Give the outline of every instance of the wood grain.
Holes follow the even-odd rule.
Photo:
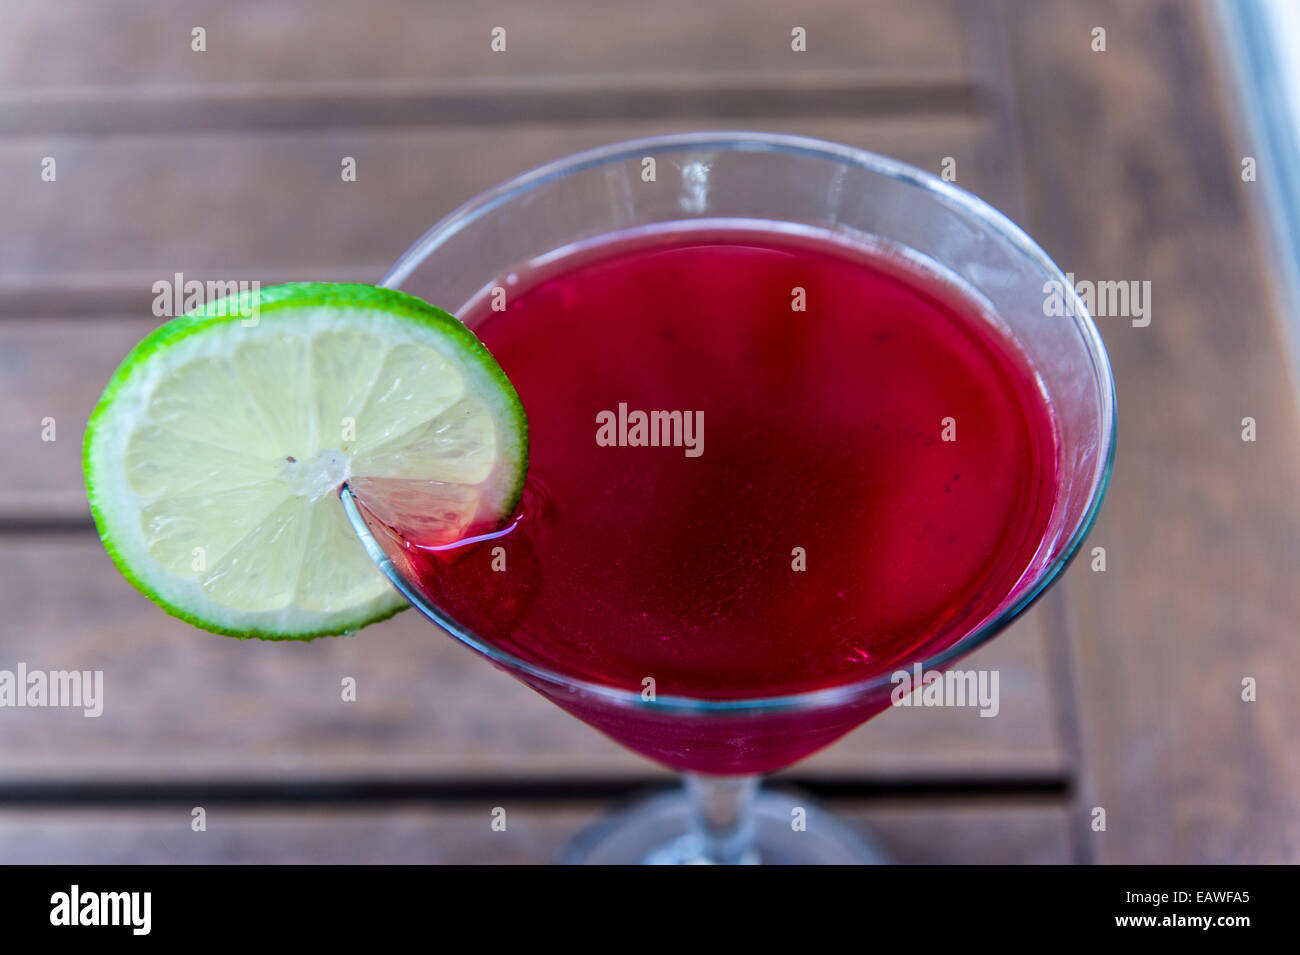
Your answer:
[[[494,864],[543,862],[554,858],[568,840],[603,811],[587,802],[540,807],[497,802],[489,798],[473,806],[264,809],[207,807],[207,831],[191,831],[191,806],[170,809],[18,812],[0,809],[0,863],[155,864],[181,863]],[[888,803],[864,805],[834,801],[829,806],[850,822],[870,829],[891,855],[919,863],[1060,863],[1069,861],[1065,811],[1056,807],[1013,807]],[[490,830],[491,810],[499,804],[506,809],[507,828],[503,833]]]
[[[1119,448],[1112,489],[1089,545],[1108,549],[1105,574],[1078,567],[1065,580],[1067,620],[1080,695],[1084,769],[1082,810],[1105,807],[1109,828],[1091,837],[1099,861],[1137,863],[1299,861],[1300,709],[1293,644],[1300,599],[1294,576],[1300,552],[1300,426],[1280,336],[1281,310],[1247,192],[1256,186],[1240,180],[1240,158],[1249,148],[1235,141],[1208,39],[1212,30],[1191,5],[1169,2],[1013,3],[1009,19],[1034,233],[1059,262],[1080,278],[1151,281],[1151,325],[1136,329],[1127,319],[1100,319],[1119,389]],[[1090,30],[1107,27],[1108,52],[1090,51]],[[1259,441],[1242,442],[1244,416],[1258,418]],[[1258,703],[1242,702],[1242,679],[1258,680]]]
[[[112,11],[87,0],[67,0],[19,10],[0,40],[0,134],[9,136],[118,135],[151,132],[280,130],[449,123],[586,122],[632,117],[637,119],[939,113],[972,112],[979,94],[966,66],[956,0],[876,0],[850,6],[830,0],[803,3],[670,0],[654,5],[599,5],[577,0],[425,3],[390,0],[367,4],[364,23],[358,23],[356,5],[338,0],[216,3],[208,0],[161,8],[140,0],[115,4]],[[806,50],[791,50],[792,29],[806,30]],[[204,28],[207,50],[193,51],[191,30]],[[506,29],[506,50],[492,50],[492,30]]]
[[[654,5],[555,0],[542,4],[519,0],[438,0],[370,0],[362,12],[349,0],[192,0],[183,5],[121,0],[109,6],[92,0],[45,0],[41,4],[4,0],[0,14],[9,27],[0,34],[0,86],[24,93],[62,87],[103,92],[129,86],[159,86],[181,91],[219,84],[263,85],[283,89],[297,83],[443,78],[525,77],[610,74],[707,75],[735,71],[784,72],[866,66],[880,73],[937,79],[964,76],[963,43],[957,0],[876,0],[847,4],[833,0],[712,0],[660,0]],[[807,53],[791,52],[791,29],[799,25],[808,32]],[[491,30],[499,25],[507,30],[506,52],[491,52]],[[191,50],[191,29],[206,29],[207,52]]]
[[[181,271],[187,278],[241,280],[313,279],[345,272],[377,282],[394,259],[435,222],[487,186],[574,151],[643,136],[726,124],[718,118],[684,121],[629,121],[587,124],[523,124],[506,128],[456,127],[387,130],[355,129],[237,135],[130,136],[101,141],[82,137],[0,140],[0,183],[6,183],[5,216],[0,221],[0,317],[54,315],[91,309],[150,315],[153,283]],[[972,117],[950,117],[918,123],[905,118],[820,119],[758,117],[757,128],[830,139],[883,152],[937,173],[944,156],[955,158],[961,183],[997,193],[998,170],[976,160],[979,125]],[[40,182],[41,158],[55,157],[58,180]],[[356,182],[342,181],[342,158],[356,159]]]

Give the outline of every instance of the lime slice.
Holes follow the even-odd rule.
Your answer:
[[[225,298],[163,325],[137,345],[114,374],[89,420],[84,449],[84,469],[91,508],[104,545],[123,575],[168,612],[210,631],[240,637],[299,639],[346,632],[392,615],[406,604],[371,562],[352,531],[336,492],[345,480],[384,509],[446,538],[509,517],[520,495],[527,461],[527,424],[517,393],[484,346],[455,317],[405,293],[363,285],[293,284],[262,290],[256,301]]]

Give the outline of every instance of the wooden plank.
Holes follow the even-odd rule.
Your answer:
[[[43,520],[86,524],[90,518],[82,479],[81,450],[87,420],[114,367],[136,342],[156,326],[158,319],[136,319],[105,322],[78,320],[63,322],[35,319],[16,323],[0,322],[0,443],[7,449],[0,462],[0,527],[13,520],[25,522],[37,516]]]
[[[1106,808],[1108,830],[1089,835],[1099,861],[1123,863],[1294,862],[1299,859],[1300,695],[1294,692],[1294,636],[1300,605],[1294,574],[1300,554],[1300,426],[1279,327],[1284,314],[1259,228],[1249,211],[1253,184],[1240,181],[1240,159],[1251,147],[1233,140],[1222,74],[1214,70],[1214,28],[1202,7],[1172,2],[1071,4],[1062,1],[1011,3],[1010,26],[1034,233],[1063,266],[1081,279],[1151,281],[1151,324],[1141,329],[1118,317],[1100,320],[1119,386],[1120,431],[1113,487],[1089,545],[1107,548],[1106,573],[1076,568],[1065,584],[1069,631],[1080,695],[1085,773],[1081,809]],[[1108,52],[1091,52],[1091,30],[1106,27]],[[1242,442],[1242,418],[1258,420],[1258,441]],[[1242,680],[1258,680],[1258,702],[1242,702]]]
[[[410,611],[350,638],[323,639],[310,644],[243,642],[204,633],[165,615],[119,576],[96,539],[88,535],[0,536],[0,669],[102,669],[104,713],[94,719],[68,709],[7,708],[0,719],[0,786],[40,781],[382,779],[412,776],[451,779],[604,778],[660,772],[490,666]],[[935,778],[1060,778],[1065,771],[1048,688],[1041,617],[1034,613],[966,664],[1000,670],[1000,714],[989,720],[972,709],[902,709],[885,714],[796,769],[801,777],[848,777],[883,781]],[[342,702],[340,687],[345,676],[356,680],[357,702]]]
[[[961,864],[994,865],[1025,864],[1030,865],[1067,864],[1076,861],[1071,851],[1070,814],[1063,806],[1010,806],[984,803],[925,806],[901,802],[851,811],[849,807],[833,801],[830,808],[873,832],[884,850],[898,863],[922,865],[944,865]]]
[[[207,831],[191,831],[191,807],[141,810],[0,810],[0,864],[252,864],[283,863],[320,864],[539,863],[553,860],[567,841],[601,814],[602,808],[580,803],[541,807],[505,802],[507,830],[495,832],[490,829],[492,799],[478,805],[378,809],[374,807],[266,809],[207,807]],[[859,805],[836,802],[830,806],[849,822],[869,828],[894,859],[904,862],[937,864],[1068,863],[1067,814],[1059,808],[947,805],[918,807],[895,803]]]
[[[19,11],[0,42],[0,135],[19,136],[410,125],[670,118],[949,113],[975,111],[979,94],[963,60],[957,0],[877,0],[847,7],[830,0],[809,3],[669,0],[653,9],[559,0],[542,6],[525,2],[426,4],[405,0],[378,0],[361,15],[354,4],[341,2],[201,3],[161,11],[143,2],[121,3],[111,15],[93,3],[79,0]],[[94,43],[67,43],[66,23],[78,23]],[[200,25],[207,31],[205,52],[191,50],[191,31]],[[806,30],[806,50],[791,50],[793,28]],[[507,30],[506,50],[494,53],[492,30]]]
[[[713,0],[663,0],[655,4],[592,4],[583,0],[500,0],[489,5],[473,0],[373,0],[361,8],[349,0],[192,0],[184,5],[121,0],[110,7],[92,0],[51,0],[38,4],[6,0],[0,14],[11,27],[0,34],[0,86],[28,93],[56,87],[81,89],[152,85],[182,89],[234,83],[283,87],[296,83],[403,79],[646,73],[670,76],[689,71],[709,73],[736,70],[789,72],[865,65],[880,71],[932,77],[961,75],[962,48],[957,0],[869,0],[849,5],[833,0]],[[799,25],[807,30],[807,53],[791,52],[791,29]],[[191,50],[191,29],[206,29],[206,53]],[[491,51],[491,30],[506,28],[506,52]]]
[[[181,271],[187,278],[268,281],[293,276],[308,279],[344,271],[377,282],[390,262],[437,220],[484,188],[537,165],[581,149],[658,133],[717,127],[716,118],[685,121],[627,121],[591,124],[529,124],[506,128],[463,126],[432,129],[299,131],[290,133],[0,140],[0,182],[10,183],[0,227],[0,316],[116,310],[149,316],[153,283]],[[830,139],[890,154],[937,173],[945,156],[954,157],[963,185],[997,194],[1001,179],[996,168],[976,160],[979,123],[972,117],[933,118],[920,123],[904,118],[826,119],[814,118],[756,119],[757,128]],[[39,181],[42,156],[55,157],[58,180]],[[342,157],[356,159],[356,182],[342,181]]]

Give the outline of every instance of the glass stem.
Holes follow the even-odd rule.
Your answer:
[[[759,785],[758,776],[721,777],[685,774],[684,779],[690,808],[692,834],[699,843],[701,861],[716,864],[738,864],[758,861],[755,846],[755,801]]]

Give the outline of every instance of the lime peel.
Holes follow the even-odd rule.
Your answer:
[[[334,496],[339,486],[354,476],[373,487],[419,484],[447,488],[448,510],[477,525],[505,520],[517,504],[527,466],[527,424],[516,390],[479,340],[453,316],[403,292],[369,286],[302,283],[264,289],[253,302],[239,295],[210,303],[157,329],[135,347],[114,374],[89,420],[82,460],[91,510],[106,549],[125,578],[169,613],[206,630],[242,638],[299,639],[349,632],[404,610],[405,602],[370,562]]]

